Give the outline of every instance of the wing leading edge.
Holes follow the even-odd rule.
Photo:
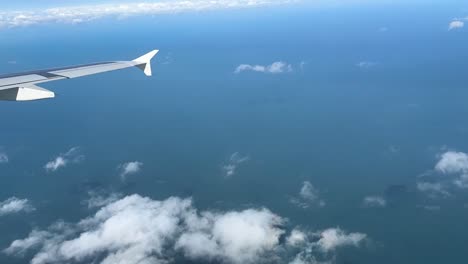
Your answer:
[[[151,60],[158,52],[158,50],[154,50],[132,61],[117,61],[105,62],[82,65],[42,70],[26,72],[14,74],[0,75],[0,100],[17,101],[27,101],[43,99],[54,98],[55,94],[51,91],[41,88],[35,84],[53,81],[74,78],[101,73],[123,69],[132,67],[136,67],[140,69],[148,76],[152,76],[151,64]]]

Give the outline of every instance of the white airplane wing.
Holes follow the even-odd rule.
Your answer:
[[[152,76],[151,65],[151,60],[158,52],[158,50],[154,50],[132,61],[117,61],[105,62],[82,65],[51,69],[41,70],[12,74],[0,75],[0,100],[17,101],[27,101],[51,98],[55,98],[55,94],[51,91],[36,86],[36,84],[53,81],[74,78],[132,67],[138,67],[148,76]]]

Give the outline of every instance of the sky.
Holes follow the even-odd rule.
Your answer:
[[[468,213],[468,173],[467,76],[468,5],[459,1],[364,1],[237,0],[231,1],[70,1],[18,1],[6,4],[0,14],[0,73],[9,73],[113,60],[131,60],[154,49],[161,50],[153,61],[153,77],[147,77],[137,68],[75,79],[40,84],[56,93],[56,99],[23,103],[1,102],[2,123],[0,134],[0,263],[120,263],[124,264],[175,263],[268,263],[317,264],[398,263],[407,264],[465,263]]]

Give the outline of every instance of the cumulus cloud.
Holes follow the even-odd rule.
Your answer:
[[[63,153],[58,156],[54,159],[48,162],[44,167],[44,169],[48,172],[54,172],[61,168],[63,168],[70,164],[74,163],[78,163],[82,161],[84,158],[84,154],[83,156],[80,152],[80,148],[78,147],[73,147],[65,153]]]
[[[225,178],[233,177],[236,173],[238,166],[246,162],[250,159],[248,156],[244,156],[239,153],[240,152],[234,152],[222,166],[222,170]]]
[[[293,71],[293,68],[291,64],[287,64],[286,62],[278,61],[279,62],[275,62],[270,65],[258,65],[242,64],[237,67],[234,72],[237,74],[247,71],[259,72],[263,73],[278,74],[282,73],[291,72]]]
[[[459,29],[464,27],[464,21],[458,20],[454,20],[450,22],[449,26],[449,30],[452,30]]]
[[[332,228],[317,232],[311,232],[305,231],[295,228],[286,239],[286,244],[291,247],[295,248],[299,248],[299,252],[295,256],[293,260],[289,264],[305,264],[328,263],[332,263],[329,256],[334,254],[338,248],[350,246],[359,247],[367,240],[367,235],[362,233],[349,233],[339,228]]]
[[[0,216],[5,215],[23,212],[30,212],[35,210],[28,199],[20,199],[16,197],[12,197],[2,202],[0,202]]]
[[[359,246],[367,235],[358,233],[348,233],[338,228],[329,229],[318,232],[302,231],[297,228],[288,235],[284,227],[285,219],[264,208],[223,212],[205,211],[199,212],[193,205],[192,200],[172,197],[162,201],[158,201],[136,195],[131,195],[108,204],[99,209],[95,214],[74,224],[59,222],[44,230],[33,230],[26,238],[13,241],[8,248],[2,250],[5,254],[21,257],[32,255],[31,264],[60,263],[98,263],[102,264],[119,263],[131,264],[150,263],[174,263],[174,259],[182,257],[192,261],[241,264],[269,262],[274,259],[286,264],[292,258],[297,258],[295,254],[286,256],[279,252],[285,252],[285,248],[293,248],[306,258],[316,254],[331,253],[341,246]],[[281,236],[287,236],[286,242],[282,242]]]
[[[379,196],[368,196],[363,199],[363,206],[368,207],[378,207],[383,208],[381,207],[386,207],[387,203],[387,202],[383,197]]]
[[[0,152],[0,164],[4,163],[8,163],[9,162],[9,158],[7,154],[4,152]]]
[[[320,198],[320,193],[318,189],[313,186],[313,184],[308,181],[304,181],[300,190],[299,193],[298,197],[294,197],[290,199],[291,203],[292,203],[300,207],[305,209],[311,207],[309,206],[314,205],[320,207],[324,207],[326,203],[325,202],[324,200]]]
[[[461,188],[468,188],[468,156],[465,152],[448,151],[440,155],[439,160],[436,165],[435,168],[436,171],[447,175],[457,175],[457,179],[454,180],[455,185]]]
[[[137,161],[132,161],[134,162],[129,162],[119,165],[118,168],[120,171],[120,176],[122,180],[124,180],[128,177],[127,176],[135,174],[140,172],[144,163]]]
[[[331,228],[321,232],[320,237],[321,237],[317,243],[321,250],[327,252],[336,250],[338,247],[347,246],[359,246],[364,240],[367,236],[362,233],[352,233],[348,234],[344,231],[338,228]]]
[[[435,167],[435,170],[441,172],[445,174],[458,173],[462,173],[468,171],[468,156],[466,153],[453,151],[448,151],[440,155],[440,158]]]
[[[156,2],[148,1],[124,3],[66,6],[42,9],[11,11],[6,11],[0,12],[0,26],[9,27],[25,26],[50,23],[65,23],[74,24],[87,22],[103,18],[110,17],[123,18],[131,16],[152,15],[169,14],[185,12],[196,12],[210,10],[248,8],[291,3],[295,0],[198,0],[188,1],[180,0],[170,1],[169,0]]]

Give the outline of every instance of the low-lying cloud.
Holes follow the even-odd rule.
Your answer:
[[[362,203],[364,207],[368,207],[381,208],[386,207],[387,203],[387,202],[383,197],[379,196],[368,196],[364,198]]]
[[[237,171],[237,168],[242,164],[248,161],[249,161],[250,157],[241,155],[239,152],[236,152],[232,154],[231,155],[228,159],[222,166],[222,168],[223,174],[225,178],[229,178],[235,175]]]
[[[291,197],[290,202],[297,206],[302,208],[305,209],[309,208],[311,206],[324,207],[326,204],[324,200],[320,198],[320,192],[312,183],[308,181],[304,181],[297,197]]]
[[[9,162],[9,158],[7,154],[4,152],[0,152],[0,164],[8,163]]]
[[[468,188],[468,154],[462,152],[452,151],[448,151],[440,155],[439,160],[435,167],[435,171],[436,171],[445,175],[455,175],[457,178],[453,181],[458,187],[463,188]]]
[[[449,26],[449,30],[453,30],[463,28],[464,26],[464,21],[459,20],[455,20],[451,22],[450,22]]]
[[[292,65],[285,62],[279,61],[275,62],[270,65],[258,65],[242,64],[237,67],[234,72],[234,73],[238,74],[247,71],[258,72],[262,73],[277,74],[289,72],[290,72],[294,71]]]
[[[356,64],[357,67],[361,69],[369,69],[377,66],[378,64],[379,66],[379,63],[371,61],[361,61]]]
[[[0,27],[10,27],[27,26],[40,24],[61,23],[75,24],[87,22],[107,17],[124,18],[133,16],[171,14],[185,12],[195,12],[211,10],[249,8],[291,3],[295,0],[199,0],[185,1],[183,0],[167,1],[154,2],[150,1],[120,3],[110,4],[96,4],[54,7],[45,9],[19,10],[15,11],[6,11],[0,12]]]
[[[103,206],[93,215],[74,224],[57,222],[45,230],[33,230],[28,237],[14,241],[2,252],[8,255],[20,257],[32,256],[31,264],[60,263],[98,263],[102,264],[121,263],[131,264],[150,263],[174,263],[176,258],[206,262],[241,264],[274,262],[287,263],[301,259],[311,262],[316,256],[325,254],[332,261],[338,247],[351,246],[359,247],[368,236],[360,233],[347,233],[338,227],[316,232],[296,228],[290,233],[283,227],[287,220],[265,208],[253,208],[240,211],[221,212],[217,211],[198,211],[193,205],[192,200],[174,197],[159,201],[137,195],[131,195]],[[284,252],[295,252],[289,255]]]
[[[142,170],[143,164],[142,162],[136,161],[132,161],[134,162],[129,162],[119,165],[118,168],[120,172],[119,174],[122,180],[126,180],[126,179],[129,175],[133,175],[138,173]]]
[[[48,172],[54,172],[60,169],[65,167],[70,164],[82,162],[84,158],[84,155],[82,155],[79,147],[73,147],[65,153],[63,153],[47,163],[44,167],[44,169]]]
[[[417,186],[418,191],[425,193],[431,198],[448,197],[450,196],[450,194],[446,189],[442,183],[436,182],[419,182],[418,181]]]
[[[24,212],[30,212],[35,210],[35,209],[32,205],[28,199],[21,199],[16,197],[12,197],[2,202],[0,202],[0,216],[17,213]]]

